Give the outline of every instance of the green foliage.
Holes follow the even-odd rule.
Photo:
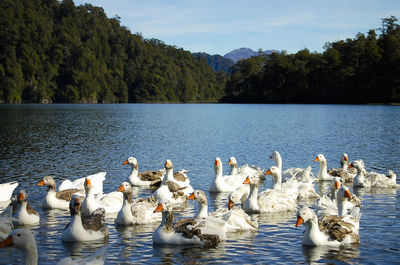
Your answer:
[[[232,69],[232,74],[227,82],[226,93],[222,101],[233,102],[325,103],[400,103],[400,28],[395,17],[382,19],[381,33],[379,37],[374,30],[370,30],[367,36],[359,33],[354,39],[348,39],[326,44],[324,53],[310,53],[307,49],[301,50],[295,54],[280,54],[274,53],[270,55],[262,54],[255,59],[255,57],[237,63]]]
[[[146,40],[137,34],[133,34],[126,28],[120,25],[119,17],[108,19],[103,9],[89,4],[76,6],[72,0],[1,0],[0,5],[0,102],[25,102],[112,103],[162,101],[191,102],[215,101],[223,95],[224,85],[220,85],[220,75],[212,70],[205,61],[197,59],[190,53],[154,39]]]

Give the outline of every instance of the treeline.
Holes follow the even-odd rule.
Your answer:
[[[216,101],[224,95],[226,75],[222,72],[216,73],[207,64],[205,60],[196,59],[190,52],[167,45],[156,39],[145,39],[139,34],[132,34],[129,29],[121,25],[118,17],[108,19],[102,8],[89,5],[76,6],[72,0],[0,0],[0,102],[64,102],[73,103],[80,102],[87,103],[108,102],[112,103],[127,102],[165,101],[188,102]]]
[[[210,67],[216,72],[223,71],[227,73],[230,73],[231,68],[234,64],[234,62],[230,59],[222,57],[224,56],[218,55],[210,55],[206,53],[194,53],[193,55],[197,58],[199,59],[204,58],[207,62]]]
[[[382,19],[382,27],[378,30],[380,34],[378,36],[375,30],[370,30],[366,36],[360,33],[353,39],[348,39],[326,44],[323,53],[311,53],[308,49],[301,50],[295,54],[277,53],[263,55],[240,61],[233,67],[231,76],[226,85],[226,94],[222,101],[229,102],[293,103],[400,103],[400,29],[397,18],[393,17]]]

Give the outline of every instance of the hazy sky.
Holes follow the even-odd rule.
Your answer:
[[[132,33],[141,33],[144,38],[156,38],[169,45],[173,45],[194,52],[203,52],[223,55],[237,48],[247,47],[257,51],[260,48],[264,50],[272,49],[285,50],[289,53],[294,53],[307,47],[310,51],[322,52],[325,43],[354,37],[359,32],[366,34],[370,29],[376,29],[381,27],[381,19],[393,15],[400,19],[400,0],[282,0],[278,1],[264,0],[211,0],[140,0],[74,0],[76,5],[87,3],[97,6],[103,7],[108,17],[121,16],[121,24],[130,29]]]

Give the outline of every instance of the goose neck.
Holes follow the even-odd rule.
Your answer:
[[[206,218],[208,215],[208,204],[203,202],[199,202],[199,212],[198,217],[202,218]]]

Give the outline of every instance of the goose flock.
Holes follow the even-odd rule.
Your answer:
[[[139,163],[135,157],[130,157],[121,164],[131,166],[131,174],[111,193],[103,193],[103,183],[106,173],[102,172],[75,180],[65,180],[58,187],[53,177],[47,175],[40,180],[36,186],[46,186],[41,205],[45,209],[55,209],[68,210],[70,214],[70,221],[61,234],[61,240],[65,242],[78,242],[105,239],[109,237],[109,229],[105,218],[113,218],[116,225],[139,225],[151,223],[160,223],[152,236],[154,244],[183,245],[192,245],[204,247],[212,247],[230,238],[236,232],[253,232],[259,229],[257,221],[252,218],[253,214],[297,211],[297,221],[295,226],[305,225],[302,241],[303,245],[320,246],[336,246],[360,243],[360,235],[361,200],[351,193],[348,186],[369,188],[373,187],[388,188],[396,188],[400,187],[396,182],[396,175],[390,169],[388,175],[365,170],[364,160],[349,161],[347,154],[342,155],[340,168],[333,168],[328,170],[327,161],[323,154],[318,154],[314,160],[320,164],[318,173],[315,178],[310,167],[282,169],[282,158],[277,150],[269,156],[276,164],[265,170],[254,166],[244,165],[239,167],[235,157],[230,157],[228,164],[231,168],[230,175],[224,175],[221,158],[217,157],[214,162],[215,177],[208,187],[210,193],[220,193],[228,199],[226,207],[210,212],[208,208],[208,200],[204,190],[192,188],[187,170],[174,171],[172,160],[167,159],[162,169],[139,172]],[[17,182],[0,184],[0,202],[7,205],[0,214],[0,247],[13,246],[25,252],[25,264],[38,264],[37,248],[34,236],[28,226],[40,224],[40,214],[29,204],[27,190],[21,189],[13,195],[18,186]],[[189,200],[198,203],[198,213],[194,216],[188,216],[174,220],[174,208],[184,209]],[[142,189],[153,189],[152,196],[133,199],[133,186]],[[268,176],[272,176],[272,186],[259,192],[259,186]],[[94,253],[92,259],[104,263],[106,250]],[[328,190],[317,193],[314,187],[315,182],[324,183]],[[86,258],[83,263],[89,262]]]

